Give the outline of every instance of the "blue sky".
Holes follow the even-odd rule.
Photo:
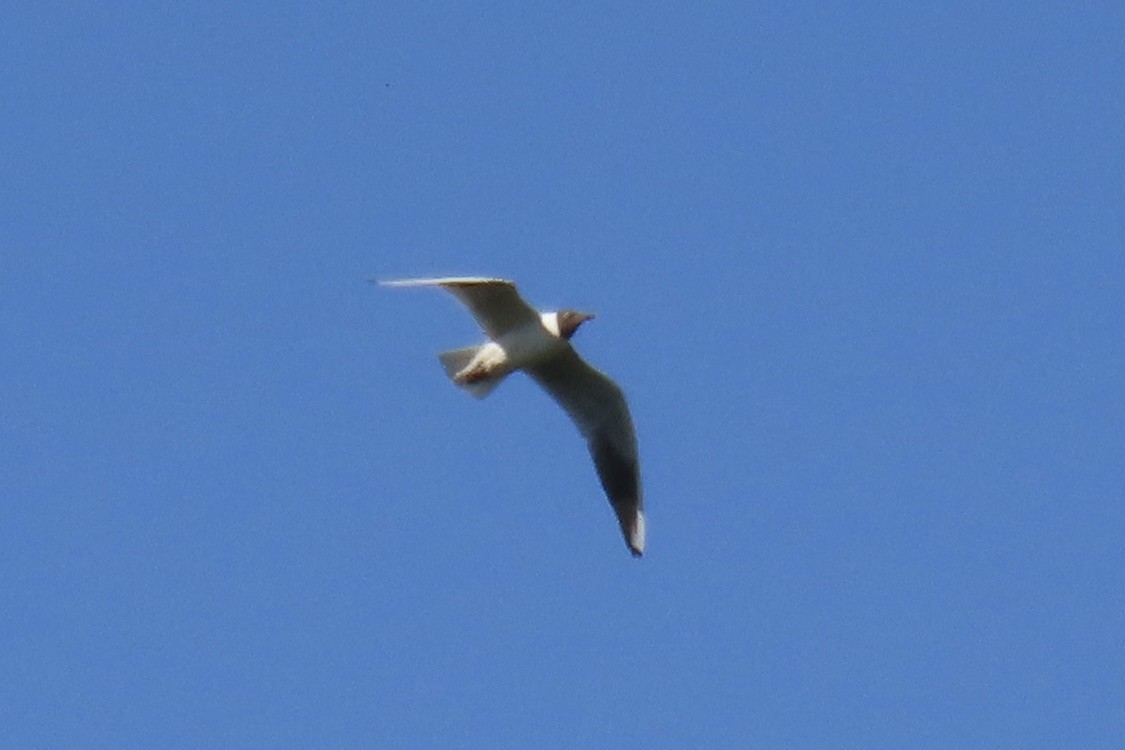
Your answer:
[[[740,4],[285,3],[15,3],[0,12],[0,612],[0,745],[7,747],[458,747],[1119,748],[1125,745],[1125,95],[1124,12],[1118,3]],[[596,311],[574,343],[626,389],[637,422],[649,523],[648,555],[629,557],[578,434],[550,400],[520,377],[478,403],[447,383],[433,355],[480,339],[472,320],[446,294],[373,288],[366,278],[479,273],[515,279],[533,304]]]

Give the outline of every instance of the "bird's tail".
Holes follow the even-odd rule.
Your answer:
[[[475,397],[479,399],[483,399],[496,388],[508,373],[502,373],[491,377],[469,380],[458,379],[458,375],[464,371],[472,361],[483,345],[479,345],[445,351],[438,354],[439,360],[448,377]]]

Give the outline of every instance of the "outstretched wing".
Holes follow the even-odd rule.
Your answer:
[[[379,282],[386,287],[440,287],[450,292],[465,305],[487,335],[494,341],[505,333],[532,323],[540,323],[540,313],[525,302],[519,294],[513,282],[500,279],[464,277],[414,279]]]
[[[553,397],[568,414],[586,439],[601,483],[615,511],[627,544],[635,557],[643,554],[645,543],[645,523],[634,425],[623,392],[611,379],[585,362],[569,345],[565,351],[541,364],[525,369],[531,377]]]

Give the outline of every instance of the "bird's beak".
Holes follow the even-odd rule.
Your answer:
[[[583,322],[595,319],[596,315],[592,313],[586,313],[584,312],[580,314]]]

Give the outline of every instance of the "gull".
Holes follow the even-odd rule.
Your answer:
[[[451,293],[468,309],[489,339],[483,344],[442,352],[437,357],[452,382],[480,400],[489,395],[509,374],[522,369],[561,405],[584,437],[603,488],[617,516],[626,544],[635,557],[642,556],[645,545],[645,526],[634,425],[623,392],[615,382],[583,360],[569,342],[579,327],[595,315],[571,310],[540,312],[523,300],[512,281],[492,278],[450,277],[378,282],[387,287],[439,287]]]

